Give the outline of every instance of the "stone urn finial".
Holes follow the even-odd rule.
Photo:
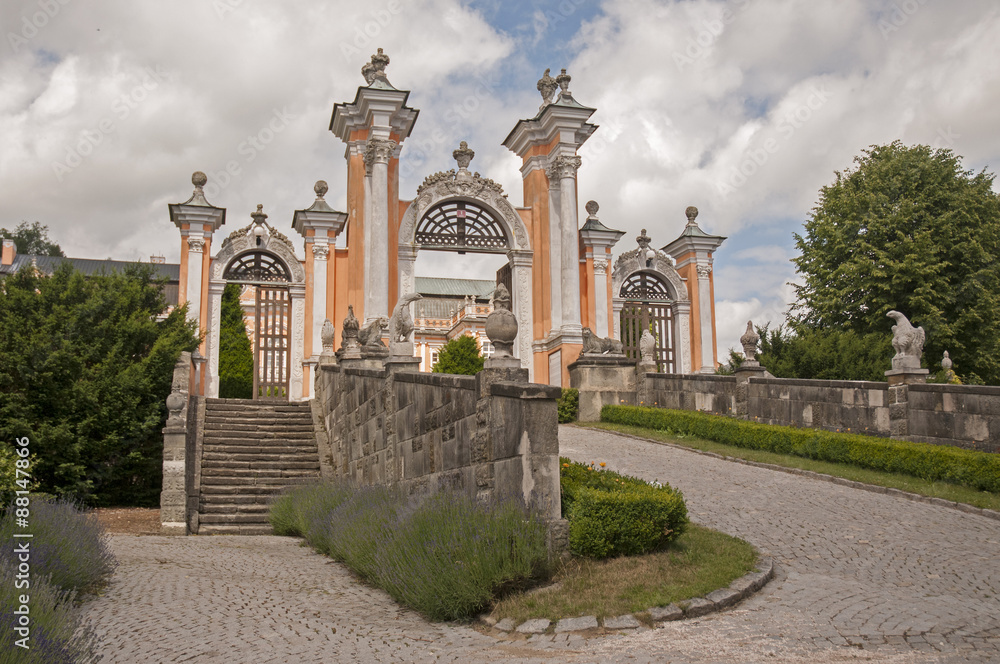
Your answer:
[[[192,174],[192,183],[196,188],[200,189],[204,187],[207,182],[207,177],[205,173],[200,171],[197,171]]]
[[[333,353],[335,340],[335,327],[329,319],[325,319],[321,329],[321,337],[323,352],[324,354]]]
[[[758,363],[756,359],[756,345],[760,341],[760,337],[755,330],[752,321],[748,321],[746,331],[740,338],[740,342],[743,348],[745,361],[748,365],[755,365]]]
[[[468,145],[466,141],[461,141],[458,149],[454,150],[452,154],[457,163],[460,170],[467,171],[468,167],[475,155],[474,151],[468,148]]]
[[[571,80],[571,76],[567,74],[566,68],[562,68],[560,74],[554,79],[561,89],[560,96],[569,94],[568,86]]]
[[[316,194],[318,199],[323,199],[328,190],[328,185],[326,181],[322,180],[318,180],[314,186],[314,191]]]
[[[263,224],[269,216],[263,212],[263,204],[258,204],[255,212],[251,213],[250,217],[251,216],[255,224]]]
[[[595,200],[591,200],[586,203],[585,208],[589,216],[587,217],[590,219],[597,219],[597,213],[599,210],[599,205]]]
[[[941,363],[942,368],[945,372],[949,372],[953,367],[953,363],[947,350],[944,350],[943,357]]]
[[[513,344],[518,332],[518,323],[515,315],[510,311],[511,295],[503,283],[497,285],[493,295],[494,311],[486,318],[485,331],[495,350],[494,355],[487,361],[491,367],[498,367],[520,365],[513,356]]]
[[[690,206],[686,208],[685,213],[688,221],[688,225],[696,225],[696,219],[699,213],[698,208],[694,206]]]

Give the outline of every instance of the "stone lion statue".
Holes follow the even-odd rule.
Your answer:
[[[389,326],[389,321],[387,317],[380,317],[373,320],[359,330],[358,335],[358,340],[362,346],[378,346],[385,347],[381,339],[383,330]]]
[[[596,336],[589,327],[583,327],[583,353],[593,355],[597,354],[618,355],[624,355],[623,345],[621,341],[610,338],[601,338]]]

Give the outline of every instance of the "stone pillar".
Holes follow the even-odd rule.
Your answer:
[[[414,268],[418,250],[414,245],[401,245],[398,249],[397,258],[399,293],[406,293],[416,292]]]
[[[205,240],[204,236],[187,236],[187,243],[189,248],[188,257],[188,270],[186,294],[185,294],[188,305],[188,319],[194,321],[200,325],[202,273]]]
[[[634,361],[624,356],[604,355],[589,356],[583,355],[569,366],[570,387],[579,390],[579,403],[578,420],[583,421],[599,421],[601,409],[606,404],[636,405],[637,388]]]
[[[908,386],[915,384],[924,384],[929,373],[927,369],[894,369],[885,372],[888,382],[890,438],[898,440],[906,440],[910,434],[908,424]]]
[[[388,225],[388,163],[397,145],[395,140],[370,137],[367,144],[365,155],[365,163],[371,168],[370,187],[370,218],[366,219],[366,288],[365,319],[366,323],[378,317],[388,317],[389,311],[388,250],[389,246]]]
[[[601,258],[594,258],[595,288],[596,328],[594,331],[597,337],[607,337],[611,335],[612,331],[609,326],[608,315],[608,260]]]
[[[187,420],[191,364],[191,353],[183,352],[175,365],[171,392],[166,401],[169,417],[163,430],[163,476],[160,513],[162,535],[187,535],[187,489],[186,485],[187,467]]]
[[[290,360],[289,401],[301,401],[303,397],[303,370],[304,348],[305,310],[305,285],[289,285],[289,295],[291,302],[291,345]]]
[[[329,245],[324,241],[327,238],[317,238],[312,245],[313,261],[312,327],[312,347],[309,351],[309,355],[314,357],[320,355],[323,351],[323,328],[327,313],[326,311],[327,293]]]
[[[517,318],[520,332],[514,348],[514,354],[521,362],[521,366],[529,370],[529,380],[533,380],[534,364],[532,350],[532,342],[533,318],[531,296],[532,272],[532,255],[530,251],[524,250],[512,250],[507,253],[512,269],[512,310]]]
[[[221,300],[226,285],[224,281],[214,281],[209,283],[209,326],[208,330],[206,364],[208,370],[205,382],[205,397],[217,398],[219,394],[219,359],[221,312]]]
[[[582,160],[577,156],[559,156],[554,159],[551,169],[552,174],[558,178],[560,193],[561,290],[563,295],[562,300],[562,320],[561,331],[565,341],[578,343],[582,342],[579,251],[576,174]]]
[[[549,250],[550,272],[550,312],[551,328],[547,332],[551,337],[559,334],[563,323],[562,304],[563,299],[562,280],[563,263],[562,254],[562,227],[560,210],[561,200],[561,195],[559,186],[560,180],[550,174],[548,197],[549,201]]]
[[[712,264],[702,263],[697,265],[696,271],[698,276],[699,325],[701,345],[700,372],[710,374],[715,373],[715,354],[714,331],[712,320],[712,304],[710,275],[712,271]]]
[[[675,360],[676,371],[681,374],[688,374],[693,372],[693,363],[696,359],[692,357],[691,345],[690,314],[691,305],[689,300],[685,302],[675,302],[672,306],[672,312],[675,323],[674,332],[675,347],[679,351]]]
[[[744,351],[744,361],[735,372],[736,380],[736,417],[746,420],[750,419],[749,402],[749,383],[752,378],[765,378],[765,370],[756,359],[756,346],[760,339],[753,326],[752,321],[748,321],[746,332],[741,336],[740,341]]]

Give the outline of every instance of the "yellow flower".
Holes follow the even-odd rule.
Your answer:
[[[606,466],[606,463],[604,462],[600,462],[599,466],[604,467]]]

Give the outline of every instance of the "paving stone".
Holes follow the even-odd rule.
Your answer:
[[[564,618],[558,621],[555,628],[556,633],[579,631],[598,627],[597,617],[593,616],[584,616],[582,617]]]
[[[705,598],[695,598],[681,603],[683,608],[685,617],[696,617],[708,614],[716,610],[717,608],[714,602]]]
[[[652,620],[659,622],[660,621],[669,621],[678,620],[683,617],[683,610],[675,604],[671,604],[665,607],[651,607],[648,611]]]
[[[548,619],[532,619],[523,623],[516,628],[517,633],[530,634],[541,634],[545,632],[551,623]]]
[[[719,608],[723,608],[731,606],[741,599],[740,591],[729,588],[724,588],[712,592],[706,595],[706,599],[714,604]]]
[[[516,626],[516,622],[511,618],[504,618],[496,623],[494,627],[500,631],[509,632],[514,630]]]
[[[631,614],[625,614],[625,615],[609,618],[605,618],[603,622],[606,629],[632,629],[641,627],[641,623]]]

